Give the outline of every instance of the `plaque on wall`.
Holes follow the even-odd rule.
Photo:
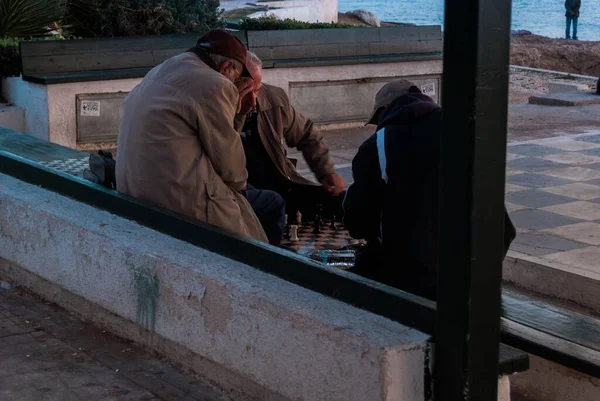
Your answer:
[[[76,119],[77,142],[81,144],[86,143],[111,142],[116,142],[122,115],[122,103],[128,92],[118,92],[114,93],[80,94],[76,95],[76,108],[77,106]]]

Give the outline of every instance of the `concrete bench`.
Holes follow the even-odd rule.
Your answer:
[[[20,43],[20,49],[23,81],[47,85],[66,83],[115,80],[120,79],[143,78],[150,69],[169,58],[195,46],[199,35],[168,35],[148,37],[129,37],[102,39],[65,40],[49,41],[25,41]]]
[[[438,102],[440,98],[441,62],[442,39],[440,26],[406,27],[234,32],[251,51],[256,52],[264,61],[263,81],[284,88],[288,93],[294,106],[317,123],[360,123],[369,115],[375,93],[387,82],[399,77],[411,79]],[[198,39],[198,35],[167,35],[152,37],[108,38],[60,41],[29,41],[21,43],[23,77],[4,79],[2,87],[5,98],[13,104],[26,110],[24,131],[39,138],[80,150],[91,150],[114,147],[119,126],[122,100],[141,80],[149,70],[166,59],[193,47]],[[94,113],[82,112],[84,108]]]

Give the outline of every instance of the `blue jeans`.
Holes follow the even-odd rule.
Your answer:
[[[270,244],[276,246],[280,245],[281,240],[284,229],[285,202],[280,195],[273,191],[257,189],[247,184],[247,189],[242,192],[252,207],[262,226],[266,234]]]
[[[572,22],[573,28],[573,39],[577,39],[577,35],[578,17],[576,17],[566,16],[566,39],[571,39],[570,32],[571,24]]]

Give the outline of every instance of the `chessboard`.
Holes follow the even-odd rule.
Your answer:
[[[57,170],[76,176],[83,176],[84,169],[89,168],[89,155],[81,158],[73,159],[65,159],[57,160],[46,162],[41,162],[39,163],[45,166]]]
[[[281,244],[282,247],[317,262],[342,269],[347,269],[354,266],[354,257],[357,249],[364,245],[364,241],[359,241],[351,238],[341,222],[336,222],[333,226],[330,219],[323,219],[318,233],[314,233],[314,222],[304,222],[298,226],[297,235],[298,241],[291,241],[292,236],[290,230],[290,226],[286,226],[283,238]]]
[[[290,241],[289,225],[285,230],[284,237],[280,245],[299,254],[306,255],[315,250],[337,250],[349,246],[352,240],[347,231],[340,222],[336,222],[336,228],[331,228],[331,220],[324,220],[319,233],[315,235],[312,222],[303,222],[298,228],[298,241],[294,242]]]

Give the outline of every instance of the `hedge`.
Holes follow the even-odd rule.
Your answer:
[[[308,29],[346,28],[356,28],[359,26],[341,23],[313,23],[295,20],[296,19],[288,19],[280,20],[273,16],[264,16],[266,17],[254,18],[245,18],[240,22],[239,29],[245,31],[268,30],[285,30]]]

